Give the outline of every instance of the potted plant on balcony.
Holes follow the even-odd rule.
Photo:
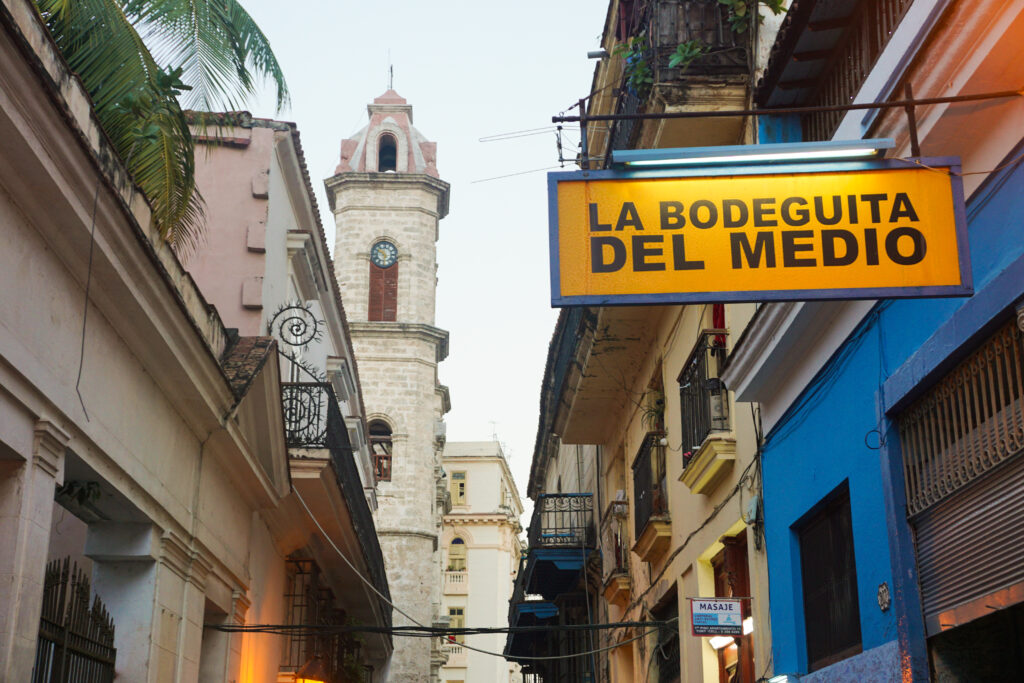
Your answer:
[[[665,399],[662,392],[654,389],[646,392],[646,401],[641,407],[641,424],[650,432],[662,432],[664,428]]]

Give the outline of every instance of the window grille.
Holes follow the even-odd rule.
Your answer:
[[[1021,332],[1014,320],[1005,325],[905,411],[898,420],[903,457],[908,514],[913,516],[943,500],[994,467],[1024,450],[1024,355]]]
[[[642,442],[632,466],[634,487],[635,515],[635,537],[639,539],[651,516],[667,514],[668,510],[667,501],[667,488],[665,464],[665,447],[662,443],[665,432],[649,432]]]
[[[680,396],[682,449],[684,469],[698,452],[706,438],[714,431],[726,431],[730,429],[728,393],[719,377],[726,350],[723,330],[714,329],[702,331],[696,346],[678,378]]]

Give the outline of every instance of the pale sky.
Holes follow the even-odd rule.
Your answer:
[[[389,58],[394,68],[394,88],[413,106],[414,126],[437,145],[440,177],[451,184],[450,214],[440,223],[437,325],[450,331],[450,354],[439,370],[440,381],[450,387],[453,409],[446,417],[449,441],[490,440],[494,431],[505,447],[520,492],[524,497],[537,427],[540,388],[548,345],[557,313],[549,304],[546,172],[535,172],[487,182],[478,180],[558,166],[552,118],[589,92],[594,65],[585,53],[598,48],[607,4],[580,0],[498,2],[460,0],[369,2],[335,2],[240,0],[267,35],[285,71],[293,100],[290,109],[275,115],[272,98],[250,108],[254,115],[294,121],[299,129],[308,166],[332,250],[334,229],[322,182],[335,172],[341,140],[358,131],[367,122],[366,105],[386,90]],[[482,137],[547,127],[553,129],[504,141],[478,142]],[[572,157],[579,139],[578,127],[570,127],[564,140]]]

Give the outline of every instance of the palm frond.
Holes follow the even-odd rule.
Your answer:
[[[179,72],[161,69],[118,4],[112,0],[36,0],[36,4],[55,42],[72,70],[77,73],[92,99],[97,118],[137,184],[152,205],[154,221],[163,237],[173,244],[197,243],[204,225],[202,200],[195,189],[194,143],[177,97],[182,88]]]
[[[256,79],[268,79],[275,85],[278,112],[289,103],[289,95],[283,73],[266,37],[246,11],[234,0],[114,0],[120,3],[127,17],[137,26],[159,64],[182,69],[182,80],[193,88],[184,98],[186,108],[209,111],[242,109],[247,98],[255,92]]]

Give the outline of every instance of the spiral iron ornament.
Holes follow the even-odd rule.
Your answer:
[[[299,303],[285,305],[276,312],[270,321],[269,325],[271,334],[277,338],[279,342],[293,348],[306,349],[309,344],[322,338],[324,323],[315,316],[309,305]]]

